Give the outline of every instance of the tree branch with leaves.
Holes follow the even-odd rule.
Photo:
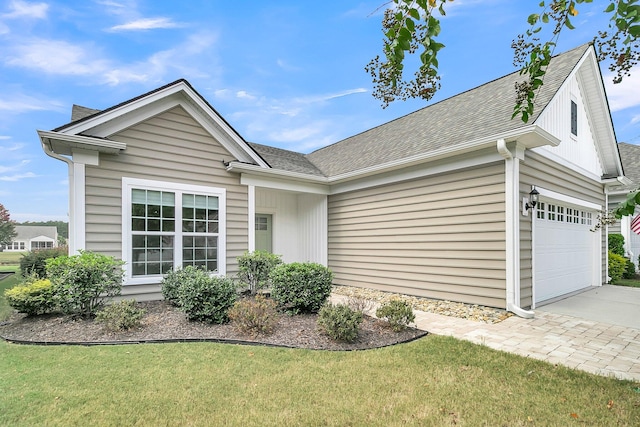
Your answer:
[[[8,245],[12,242],[14,237],[16,236],[15,225],[14,221],[11,221],[9,211],[0,203],[0,246],[4,245]]]

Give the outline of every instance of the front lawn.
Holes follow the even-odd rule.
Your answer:
[[[8,303],[4,297],[4,291],[18,284],[19,278],[17,274],[14,274],[0,281],[0,322],[6,319],[13,311],[13,307],[10,307]]]
[[[0,254],[0,272],[17,272],[19,269],[20,261],[26,252],[10,252],[2,251]]]
[[[323,425],[336,426],[454,425],[500,425],[519,426],[552,425],[640,425],[640,384],[597,376],[501,352],[449,337],[430,336],[410,343],[381,349],[351,352],[333,352],[203,343],[148,344],[115,346],[26,346],[0,342],[0,425],[44,425],[53,426],[96,425],[214,425],[273,426]]]

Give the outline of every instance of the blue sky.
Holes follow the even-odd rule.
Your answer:
[[[372,85],[364,67],[381,49],[380,11],[375,12],[384,1],[236,1],[190,0],[181,2],[150,0],[61,0],[43,1],[7,0],[0,3],[0,199],[15,221],[67,220],[68,202],[67,165],[44,155],[35,130],[50,130],[69,121],[72,103],[101,110],[180,78],[186,78],[246,140],[306,153],[426,106],[424,101],[397,102],[384,110],[371,95]],[[511,40],[527,28],[526,17],[537,10],[538,1],[490,0],[456,0],[448,5],[448,16],[443,19],[441,40],[446,46],[439,56],[442,88],[431,102],[435,102],[514,71]],[[612,85],[607,70],[602,68],[618,141],[640,144],[640,68],[620,85]],[[558,53],[587,42],[607,23],[602,11],[609,2],[598,0],[589,5],[582,5],[574,21],[578,29],[564,32],[557,48]]]

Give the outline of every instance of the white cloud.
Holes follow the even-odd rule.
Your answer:
[[[143,18],[109,28],[110,31],[118,32],[119,31],[144,31],[154,29],[166,29],[183,27],[184,25],[175,22],[168,18],[162,17],[156,18]]]
[[[635,124],[640,122],[640,114],[638,115],[633,116],[630,122],[630,124]]]
[[[13,0],[9,5],[10,12],[2,15],[3,17],[11,19],[18,18],[27,18],[42,19],[46,18],[49,5],[45,3],[31,3],[19,0]]]
[[[174,71],[176,75],[192,78],[210,76],[200,70],[198,61],[205,57],[208,62],[207,71],[216,71],[212,64],[216,61],[206,55],[218,39],[216,35],[208,32],[202,32],[193,35],[176,47],[155,53],[144,60],[128,64],[118,64],[112,60],[100,57],[99,52],[91,45],[74,44],[66,41],[35,38],[13,46],[5,56],[5,64],[55,75],[76,76],[86,76],[103,84],[116,85],[132,82],[162,82],[169,71]]]
[[[243,90],[236,92],[236,97],[240,99],[255,100],[256,98],[255,96],[251,95],[247,92]]]
[[[612,81],[614,75],[609,73],[603,77],[604,81],[610,108],[612,112],[623,110],[632,107],[640,105],[640,66],[636,66],[631,69],[631,75],[624,77],[621,83],[615,85]]]
[[[43,98],[37,98],[22,94],[5,94],[0,101],[0,111],[7,113],[26,113],[32,111],[63,111],[64,107],[61,103]]]
[[[0,176],[0,181],[11,182],[15,182],[23,179],[34,178],[38,176],[31,172],[26,172],[28,173],[20,174],[8,175]]]
[[[11,136],[4,135],[0,135],[0,140],[6,140],[11,139]]]
[[[95,52],[91,47],[74,44],[64,41],[35,38],[20,44],[14,45],[7,57],[5,62],[9,65],[42,71],[49,74],[66,75],[94,75],[103,71],[107,66],[107,62],[95,56]]]
[[[20,170],[30,162],[29,160],[23,160],[18,164],[10,166],[4,166],[0,165],[0,174],[5,174],[9,172],[12,172]]]

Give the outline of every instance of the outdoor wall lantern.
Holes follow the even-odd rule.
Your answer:
[[[532,189],[529,194],[529,199],[525,198],[522,199],[523,209],[522,213],[524,216],[528,216],[529,210],[532,210],[538,203],[539,195],[540,193],[536,190],[535,186],[532,186]]]

